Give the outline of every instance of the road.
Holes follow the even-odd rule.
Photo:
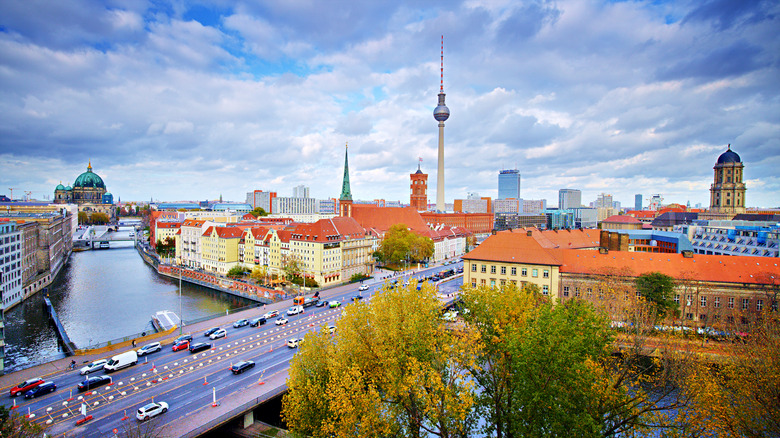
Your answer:
[[[111,374],[113,384],[85,393],[79,393],[76,386],[85,379],[77,371],[63,371],[46,376],[45,380],[53,380],[57,386],[56,392],[32,400],[4,397],[1,403],[9,408],[15,402],[19,412],[42,424],[48,424],[47,432],[50,436],[111,437],[114,429],[121,431],[125,422],[136,422],[135,415],[137,409],[152,401],[165,401],[171,409],[153,421],[171,430],[177,430],[177,425],[187,421],[187,417],[212,406],[215,395],[217,404],[238,396],[247,391],[254,391],[268,379],[284,382],[290,360],[298,349],[286,347],[289,338],[303,338],[307,332],[336,324],[341,312],[358,292],[358,284],[350,284],[321,292],[321,300],[341,301],[341,307],[308,307],[303,314],[286,317],[290,320],[286,325],[276,326],[273,318],[262,326],[233,328],[232,322],[223,317],[219,326],[227,331],[227,337],[211,341],[200,332],[192,334],[194,342],[210,342],[213,348],[193,355],[186,350],[172,352],[170,342],[163,343],[163,350],[140,358],[138,364]],[[364,301],[368,301],[385,283],[431,275],[436,272],[461,267],[462,263],[445,266],[438,266],[410,275],[368,280],[369,290],[360,293]],[[291,302],[287,301],[263,308],[252,309],[232,316],[233,320],[260,316],[270,309],[277,309],[282,316]],[[443,299],[450,299],[463,281],[457,276],[454,281],[440,282],[439,291]],[[256,366],[239,375],[233,375],[229,370],[232,364],[244,360],[253,360]],[[85,417],[79,412],[83,405],[87,406],[87,414],[92,416],[91,420],[81,425],[75,423]],[[102,375],[105,371],[98,371],[89,376]]]

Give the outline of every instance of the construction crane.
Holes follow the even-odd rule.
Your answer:
[[[32,193],[34,192],[30,191],[25,191],[25,201],[30,201]]]
[[[9,190],[11,194],[10,198],[12,202],[14,199],[13,194],[13,190],[16,189],[18,190],[18,188],[9,188]]]

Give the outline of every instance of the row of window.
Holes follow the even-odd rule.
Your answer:
[[[741,306],[742,310],[749,310],[750,306],[750,298],[741,298]],[[706,308],[708,303],[708,296],[699,296],[699,308]],[[762,311],[764,303],[762,299],[756,299],[755,308],[756,311]],[[713,308],[721,308],[721,297],[713,297]],[[735,305],[735,297],[728,297],[727,306],[729,309],[733,309]],[[686,306],[690,307],[693,303],[693,295],[686,295]],[[675,303],[680,304],[680,295],[675,295]]]
[[[499,279],[498,284],[502,287],[509,283],[516,286],[517,284],[517,280],[513,280]],[[542,294],[548,297],[549,293],[549,285],[542,285]],[[497,283],[496,279],[490,278],[490,287],[496,287]],[[488,284],[486,279],[480,279],[480,285],[485,286]],[[477,280],[473,278],[471,283],[472,287],[477,287]],[[528,282],[521,281],[521,286]]]
[[[500,275],[507,275],[507,266],[500,266]],[[531,268],[531,277],[538,277],[538,268]],[[544,269],[542,273],[542,278],[549,278],[550,273],[548,269]],[[496,265],[490,265],[490,274],[497,274],[497,269]],[[528,276],[528,268],[521,268],[521,276]],[[511,267],[510,270],[512,276],[517,276],[517,267]],[[482,264],[480,269],[482,274],[487,272],[487,265]],[[471,264],[471,272],[477,272],[477,264]]]

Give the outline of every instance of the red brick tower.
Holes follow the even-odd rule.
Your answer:
[[[418,170],[414,173],[410,175],[410,206],[419,211],[426,211],[428,202],[427,191],[427,181],[428,175],[423,173],[420,169],[420,165],[418,162]]]

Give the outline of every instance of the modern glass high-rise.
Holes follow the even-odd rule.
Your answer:
[[[498,194],[497,199],[507,199],[511,198],[516,199],[520,199],[520,190],[521,186],[519,170],[515,169],[511,169],[509,170],[500,170],[498,177]]]
[[[581,208],[581,191],[574,189],[560,189],[559,192],[558,208],[561,210],[565,210],[577,208]]]
[[[642,210],[642,203],[643,199],[642,194],[636,194],[635,197],[635,204],[634,209],[638,211]]]

